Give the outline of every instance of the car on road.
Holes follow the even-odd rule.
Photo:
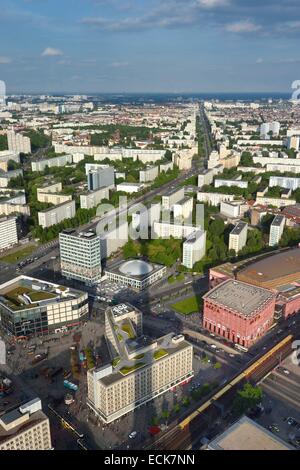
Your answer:
[[[137,431],[134,431],[130,433],[128,437],[131,439],[134,439],[137,435]]]
[[[275,433],[279,433],[280,431],[279,427],[275,424],[273,424],[268,427],[268,428],[271,432]]]
[[[234,358],[236,356],[234,354],[230,353],[229,352],[229,357]]]
[[[217,349],[217,346],[215,344],[211,344],[210,347],[213,349]]]
[[[288,425],[295,427],[299,424],[293,417],[288,417],[287,420]]]

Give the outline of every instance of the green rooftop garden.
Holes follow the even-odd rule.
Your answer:
[[[154,359],[157,360],[167,355],[169,353],[164,349],[160,349],[156,351],[155,351],[153,355]]]
[[[131,324],[126,322],[126,323],[123,324],[121,328],[123,332],[124,331],[127,334],[130,339],[134,339],[136,336],[132,327],[133,326],[129,325]]]
[[[114,368],[120,363],[121,359],[120,357],[117,357],[113,359],[112,364],[112,365]]]
[[[144,354],[140,354],[136,356],[135,355],[134,360],[138,360],[143,358],[144,356]]]
[[[40,292],[32,292],[26,295],[30,298],[32,302],[37,302],[39,301],[51,299],[57,297],[57,295],[56,294],[42,291]]]
[[[133,372],[138,369],[146,365],[142,362],[138,362],[132,366],[125,366],[120,369],[120,371],[123,375],[127,375],[132,372]]]

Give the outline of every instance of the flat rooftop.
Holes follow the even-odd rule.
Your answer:
[[[263,450],[268,450],[272,451],[279,450],[295,450],[294,448],[266,429],[247,417],[243,417],[224,432],[209,443],[208,448],[210,450]]]
[[[233,229],[230,234],[233,235],[240,235],[241,232],[247,227],[247,223],[243,222],[238,222],[238,223]]]
[[[54,284],[25,276],[19,276],[4,284],[0,285],[0,302],[12,311],[26,310],[38,307],[42,304],[54,302],[60,302],[60,301],[78,297],[83,294],[83,292],[63,286]]]
[[[78,231],[74,229],[66,229],[61,232],[62,234],[71,236],[76,237],[82,239],[89,240],[97,237],[98,235],[92,230],[82,231]]]
[[[282,223],[285,218],[284,216],[278,215],[273,219],[273,220],[271,225],[274,226],[279,226],[277,227],[281,226]]]
[[[234,280],[229,280],[219,285],[203,296],[204,299],[212,301],[223,307],[226,307],[247,317],[251,316],[268,303],[274,299],[275,295],[269,290]]]
[[[11,425],[14,421],[18,422],[24,416],[24,421],[13,427],[9,430],[7,430],[2,426],[0,421],[0,443],[4,443],[5,441],[10,439],[25,431],[31,427],[35,424],[35,425],[46,420],[47,416],[40,410],[37,411],[31,414],[28,413],[26,417],[20,412],[18,408],[17,408],[1,416],[1,421],[6,425]]]

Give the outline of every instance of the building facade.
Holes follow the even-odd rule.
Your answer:
[[[65,230],[59,234],[59,242],[61,269],[62,275],[68,279],[74,279],[91,286],[99,283],[101,278],[101,244],[100,237],[93,232],[89,231],[85,232],[77,232],[74,230]]]
[[[214,288],[203,296],[204,303],[203,320],[203,327],[211,332],[243,347],[248,348],[256,341],[265,334],[273,322],[275,307],[275,294],[268,290],[238,281],[232,280],[227,280]]]
[[[278,245],[282,236],[284,230],[285,224],[285,217],[281,215],[276,215],[271,224],[270,229],[269,242],[269,246],[273,247]]]
[[[246,244],[247,240],[248,224],[244,222],[240,221],[234,228],[231,232],[229,236],[229,250],[234,250],[236,254],[238,254]]]
[[[192,269],[196,262],[200,261],[205,255],[206,251],[206,232],[202,230],[198,230],[189,235],[183,245],[183,257],[182,264],[189,269]]]
[[[73,218],[76,213],[76,208],[75,201],[69,201],[42,211],[38,212],[38,224],[44,228],[48,228],[61,222],[66,219]]]
[[[27,154],[31,153],[31,145],[30,138],[22,135],[21,133],[16,133],[13,131],[8,131],[7,134],[8,148],[9,150],[14,152]]]
[[[18,243],[17,222],[17,221],[16,217],[7,217],[1,218],[0,216],[0,251],[8,248]]]

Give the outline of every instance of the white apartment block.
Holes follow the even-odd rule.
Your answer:
[[[200,261],[205,255],[206,251],[206,232],[202,230],[198,230],[193,232],[190,236],[188,236],[186,240],[183,244],[183,257],[182,264],[189,269],[192,269],[196,262]]]
[[[220,205],[222,201],[233,201],[235,197],[235,195],[230,195],[219,193],[214,193],[198,192],[197,195],[197,200],[200,202],[208,204],[216,207]]]
[[[177,202],[173,205],[173,210],[174,220],[179,221],[183,221],[188,219],[192,219],[193,207],[193,197],[184,197],[183,199]]]
[[[170,237],[181,239],[186,238],[199,228],[192,225],[186,225],[167,222],[154,222],[152,231],[153,238],[172,238]]]
[[[100,237],[93,232],[89,231],[85,232],[77,232],[74,230],[65,230],[59,234],[59,241],[61,268],[62,275],[68,279],[74,279],[91,286],[99,283],[101,278],[101,246]]]
[[[291,162],[290,158],[289,160],[284,160],[289,163],[285,164],[275,164],[271,163],[266,165],[266,171],[269,172],[274,172],[287,173],[287,172],[296,174],[300,174],[300,165],[295,163],[295,164]]]
[[[281,215],[276,215],[271,224],[270,229],[269,242],[269,246],[273,247],[278,245],[282,236],[284,230],[285,224],[285,217]]]
[[[229,250],[234,250],[236,254],[238,254],[246,244],[247,240],[248,224],[244,222],[240,221],[234,228],[231,232],[229,236]]]
[[[103,199],[109,199],[109,189],[108,187],[104,187],[97,190],[88,192],[80,195],[80,207],[83,209],[89,209],[95,207],[96,207],[100,204]]]
[[[27,154],[31,153],[31,145],[30,138],[22,135],[21,133],[16,133],[13,131],[8,131],[7,134],[8,148],[9,150],[14,152]]]
[[[39,192],[37,198],[39,202],[46,203],[50,203],[54,205],[59,205],[67,202],[72,200],[72,196],[70,195],[59,194],[51,193],[47,193]]]
[[[215,179],[214,186],[216,188],[223,187],[221,186],[232,187],[234,186],[245,189],[248,187],[248,181],[243,181],[238,179],[234,180],[219,179]]]
[[[4,414],[0,418],[0,451],[11,450],[17,451],[32,450],[52,450],[50,427],[48,417],[43,413],[40,399],[36,398]]]
[[[5,151],[0,151],[0,170],[7,172],[8,170],[8,164],[10,160],[16,162],[16,163],[20,163],[20,157],[18,152],[10,151],[12,150],[3,150]]]
[[[18,170],[14,170],[6,172],[0,173],[0,188],[7,188],[9,185],[9,181],[14,178],[16,178],[23,175],[23,171],[20,169],[16,169]]]
[[[267,205],[265,206],[271,205],[279,208],[284,207],[291,205],[295,205],[296,204],[296,200],[292,199],[276,198],[266,197],[256,197],[256,201],[255,205],[259,204],[262,205]]]
[[[32,161],[31,166],[32,171],[35,172],[43,172],[46,167],[52,168],[50,167],[63,167],[69,164],[72,164],[73,160],[73,158],[71,154],[67,154],[69,155],[63,155],[51,158]]]
[[[248,205],[242,200],[239,200],[235,201],[222,201],[220,207],[220,213],[226,217],[234,219],[236,218],[243,217],[245,213],[248,209]]]
[[[257,156],[253,156],[253,161],[255,164],[259,163],[264,167],[268,165],[281,165],[288,166],[290,165],[299,167],[300,165],[300,159],[294,159],[288,158],[288,156],[285,157],[287,158],[279,157],[269,157]],[[286,170],[284,171],[288,171],[290,170]]]
[[[184,191],[184,187],[176,189],[170,191],[165,195],[162,196],[162,209],[165,210],[172,210],[174,204],[183,199],[185,195]]]
[[[183,335],[176,335],[172,333],[155,340],[143,335],[141,313],[128,304],[122,304],[108,309],[105,314],[105,323],[106,339],[111,355],[112,362],[99,368],[89,370],[87,374],[88,394],[87,404],[103,422],[110,423],[150,401],[174,387],[184,382],[191,380],[193,376],[193,347],[185,339]],[[138,316],[131,314],[138,311]]]
[[[110,257],[114,253],[124,246],[128,241],[128,223],[123,221],[119,226],[115,226],[108,228],[108,230],[101,233],[100,232],[101,250],[101,258],[106,259]]]
[[[170,162],[163,163],[159,165],[159,171],[162,172],[166,172],[170,170],[173,170],[174,166],[174,164],[172,161]]]
[[[149,167],[144,170],[140,170],[139,173],[139,180],[141,183],[145,183],[154,181],[157,177],[159,173],[159,167],[157,166],[152,166],[154,167]]]
[[[14,217],[3,217],[5,218],[0,218],[0,251],[8,248],[18,243],[17,224],[17,219]]]
[[[116,186],[116,190],[119,191],[125,192],[130,194],[139,192],[140,191],[144,188],[144,184],[142,183],[136,183],[122,182]]]
[[[51,208],[38,212],[38,224],[44,228],[47,228],[51,226],[59,223],[66,219],[73,218],[76,213],[76,208],[75,201],[69,201]]]
[[[154,222],[159,222],[161,217],[161,203],[150,204],[150,207],[141,206],[138,204],[129,208],[129,213],[132,217],[131,225],[134,230],[138,230],[142,233],[148,233],[148,228],[153,226]]]
[[[287,177],[271,176],[269,180],[269,186],[271,187],[278,186],[282,188],[290,189],[294,191],[300,187],[300,178]]]
[[[206,169],[208,170],[203,170],[198,176],[198,187],[201,188],[205,185],[209,185],[213,183],[214,176],[215,174],[213,169]]]

